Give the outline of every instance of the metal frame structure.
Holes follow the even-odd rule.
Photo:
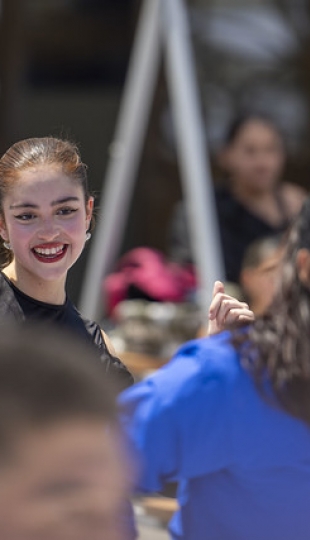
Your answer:
[[[128,215],[136,177],[150,115],[161,59],[163,55],[176,135],[177,151],[195,264],[197,269],[199,287],[198,299],[202,312],[206,314],[212,297],[213,281],[224,278],[223,266],[214,200],[213,185],[209,166],[205,128],[200,107],[187,9],[184,0],[144,0],[142,6],[122,100],[109,162],[100,204],[100,213],[86,271],[79,308],[84,315],[92,319],[100,319],[104,310],[104,301],[102,291],[102,280],[109,273],[118,255]]]

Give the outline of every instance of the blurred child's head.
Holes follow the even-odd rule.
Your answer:
[[[109,387],[105,370],[92,349],[82,343],[72,342],[67,335],[46,331],[38,326],[35,332],[30,327],[2,329],[0,341],[0,540],[100,540],[119,540],[124,538],[118,527],[120,509],[128,492],[128,477],[117,424],[113,392]]]

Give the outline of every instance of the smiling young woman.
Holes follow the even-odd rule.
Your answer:
[[[67,273],[80,256],[89,235],[88,231],[91,223],[94,199],[89,193],[86,166],[82,161],[77,147],[71,142],[51,137],[25,139],[15,144],[0,158],[0,230],[3,260],[0,276],[0,322],[7,322],[8,316],[18,321],[27,319],[49,322],[71,331],[78,337],[92,343],[107,366],[107,374],[115,377],[118,388],[124,388],[132,383],[132,377],[124,365],[110,352],[107,358],[107,338],[96,322],[84,319],[67,296],[66,289]]]

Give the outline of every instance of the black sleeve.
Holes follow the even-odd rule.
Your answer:
[[[106,372],[111,379],[112,383],[117,391],[120,392],[131,386],[134,382],[134,378],[127,368],[121,361],[120,359],[112,355],[108,349],[103,337],[100,326],[95,322],[84,319],[85,326],[91,337],[94,344],[99,350],[100,359],[105,366]]]
[[[134,384],[134,377],[127,368],[121,361],[119,358],[112,355],[108,352],[109,357],[109,361],[107,363],[107,372],[115,382],[114,383],[117,391],[121,392],[123,390]],[[101,358],[103,360],[102,355]]]

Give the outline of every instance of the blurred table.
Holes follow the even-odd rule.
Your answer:
[[[155,371],[167,363],[170,359],[163,359],[163,358],[142,353],[130,351],[125,351],[118,354],[119,357],[133,375],[140,379],[146,376],[150,373]]]

